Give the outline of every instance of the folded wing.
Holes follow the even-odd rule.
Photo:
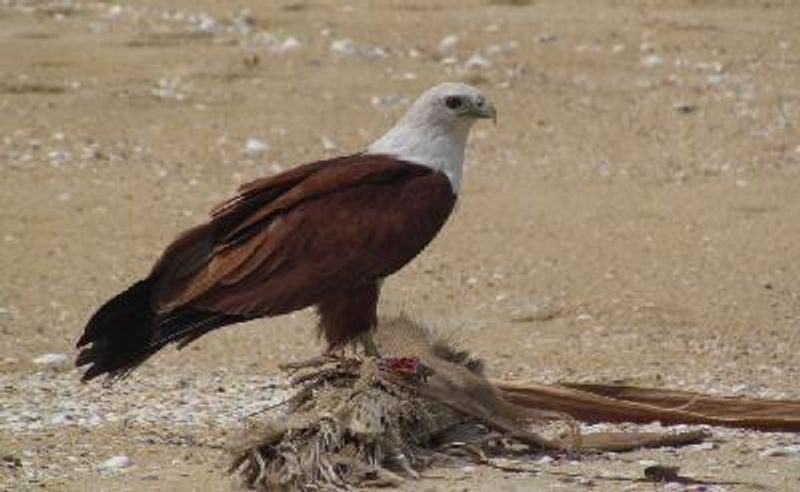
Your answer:
[[[145,280],[105,304],[90,321],[78,346],[93,344],[78,357],[79,364],[92,363],[91,376],[133,367],[170,342],[185,344],[215,328],[253,318],[283,314],[317,304],[328,295],[369,285],[396,271],[420,253],[442,227],[456,201],[447,177],[428,168],[384,156],[357,154],[313,163],[245,185],[237,196],[214,209],[210,221],[185,232],[168,247]],[[130,313],[146,310],[148,315],[137,314],[136,323],[130,322]]]

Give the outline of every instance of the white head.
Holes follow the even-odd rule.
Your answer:
[[[430,89],[421,95],[394,127],[368,147],[366,153],[390,155],[399,159],[426,166],[444,173],[449,178],[455,194],[459,192],[467,136],[472,125],[479,118],[496,118],[495,108],[481,93],[477,88],[461,83],[443,83]]]

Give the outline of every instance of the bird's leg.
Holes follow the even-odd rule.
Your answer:
[[[372,335],[372,331],[370,330],[359,335],[359,338],[364,348],[364,352],[366,356],[372,357],[379,358],[381,357],[376,344]]]

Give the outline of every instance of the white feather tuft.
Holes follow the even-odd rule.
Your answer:
[[[459,96],[476,105],[483,104],[484,98],[479,90],[469,85],[458,83],[443,83],[432,88],[421,95],[394,127],[367,148],[367,153],[389,155],[402,160],[425,166],[443,173],[449,178],[454,194],[459,193],[463,170],[463,164],[467,137],[475,118],[456,114],[445,105],[445,99],[451,96]]]

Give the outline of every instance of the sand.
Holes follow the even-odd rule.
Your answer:
[[[199,1],[61,2],[0,0],[0,363],[0,490],[230,490],[237,482],[222,473],[226,456],[220,448],[242,417],[287,395],[277,364],[320,352],[310,312],[219,330],[181,352],[166,350],[119,386],[81,385],[69,362],[33,363],[45,353],[74,356],[73,346],[88,316],[105,299],[144,275],[163,248],[179,231],[202,220],[211,206],[232,194],[239,183],[314,159],[359,150],[383,132],[421,90],[447,79],[478,84],[499,108],[499,123],[477,125],[470,141],[464,187],[456,214],[427,251],[384,285],[382,312],[404,312],[435,326],[486,359],[490,376],[546,381],[616,382],[775,398],[800,398],[800,264],[797,260],[800,175],[800,5],[789,1],[469,1],[463,2]],[[634,481],[649,462],[681,466],[683,474],[717,485],[706,490],[795,490],[800,488],[800,456],[764,456],[770,448],[800,444],[799,436],[714,430],[713,447],[530,461],[538,473],[510,473],[482,466],[429,471],[407,490],[653,490],[654,485]],[[129,466],[98,472],[98,465],[119,454],[129,457]],[[701,490],[675,484],[663,490]]]

